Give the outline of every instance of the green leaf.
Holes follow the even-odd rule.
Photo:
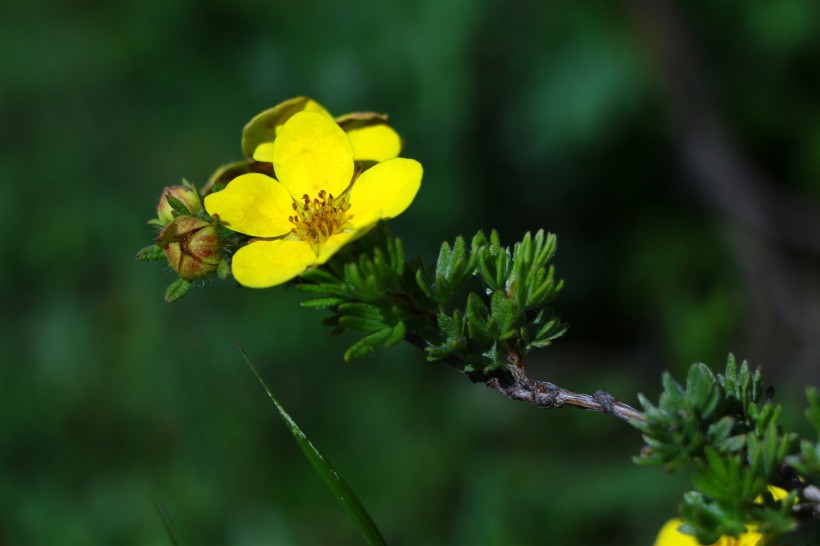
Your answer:
[[[446,279],[447,275],[446,274],[449,267],[452,255],[451,247],[447,241],[443,241],[441,246],[436,265],[435,273],[437,278],[441,277]]]
[[[374,348],[373,346],[366,343],[362,340],[360,340],[346,350],[343,357],[346,362],[351,363],[361,360],[373,352]]]
[[[493,338],[492,329],[493,321],[486,306],[481,297],[472,292],[468,295],[466,313],[466,317],[471,337],[488,340]]]
[[[173,522],[167,509],[163,504],[157,502],[156,508],[162,521],[170,542],[171,542],[172,546],[179,546],[180,542],[179,542]]]
[[[514,336],[518,333],[517,323],[523,312],[517,304],[515,300],[509,298],[502,292],[494,292],[491,298],[491,315],[499,323],[499,339],[508,339]]]
[[[172,303],[182,298],[187,292],[190,286],[189,281],[180,278],[170,284],[166,290],[164,298],[167,303]]]
[[[338,309],[341,315],[383,322],[385,321],[384,315],[378,307],[370,304],[355,302],[349,302],[340,305]]]
[[[323,284],[299,283],[295,285],[297,290],[305,292],[330,296],[345,297],[349,296],[349,291],[346,286],[339,284]]]
[[[241,345],[237,342],[237,346],[241,354],[274,405],[302,451],[316,472],[320,476],[336,499],[370,545],[385,545],[386,541],[361,502],[352,490],[332,466],[310,441],[275,397],[256,369]]]
[[[345,316],[343,315],[339,317],[338,324],[343,327],[357,332],[368,333],[379,331],[385,328],[387,326],[380,320],[375,320],[353,316]]]
[[[400,321],[392,328],[390,335],[383,343],[387,346],[393,346],[399,343],[404,340],[406,332],[406,326],[404,322]]]
[[[371,353],[376,346],[383,344],[389,341],[393,332],[393,328],[389,327],[383,327],[358,341],[345,352],[344,359],[348,362],[354,362],[360,360]]]
[[[300,305],[305,308],[314,308],[321,309],[330,308],[335,306],[347,300],[341,298],[335,297],[324,297],[322,298],[315,298],[301,302]]]
[[[300,275],[299,278],[307,280],[317,284],[328,284],[332,285],[337,284],[340,282],[338,278],[330,272],[323,268],[319,267],[315,267],[307,270]]]

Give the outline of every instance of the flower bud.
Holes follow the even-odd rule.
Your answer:
[[[219,232],[215,226],[199,218],[192,216],[179,216],[171,221],[163,230],[157,239],[157,244],[163,251],[170,265],[182,279],[190,281],[200,278],[216,270],[221,260],[221,249]]]
[[[195,188],[184,186],[173,186],[164,188],[157,207],[157,212],[160,225],[168,225],[174,218],[173,212],[174,208],[168,199],[169,195],[172,199],[175,199],[185,207],[191,215],[197,215],[202,209],[202,204],[200,196]]]

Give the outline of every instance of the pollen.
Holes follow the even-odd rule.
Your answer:
[[[296,214],[289,216],[289,220],[293,225],[292,232],[300,239],[313,244],[319,244],[324,242],[332,235],[341,231],[344,225],[351,217],[347,212],[350,207],[346,197],[334,198],[332,194],[328,194],[325,190],[321,190],[316,198],[311,199],[307,193],[303,195],[301,204],[295,202],[291,205]]]

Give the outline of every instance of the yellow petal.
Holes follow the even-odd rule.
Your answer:
[[[683,523],[679,518],[675,518],[668,521],[661,529],[653,546],[700,546],[700,543],[692,536],[681,533],[677,528]]]
[[[221,221],[231,230],[258,237],[274,237],[288,233],[293,227],[287,218],[295,213],[292,208],[293,199],[286,189],[274,179],[260,173],[248,173],[235,178],[221,191],[208,195],[205,199],[205,207],[210,215],[218,215]]]
[[[298,240],[277,239],[277,240],[262,240],[254,241],[238,250],[232,258],[232,273],[235,279],[242,285],[253,288],[264,288],[281,284],[300,274],[316,261],[316,256],[310,246],[306,242]]]
[[[396,158],[379,163],[362,173],[350,189],[350,204],[351,224],[357,228],[362,228],[372,224],[380,219],[396,217],[408,207],[415,197],[419,189],[423,172],[421,164],[413,159]]]
[[[258,161],[271,161],[271,158],[256,158],[256,152],[260,144],[274,141],[282,126],[295,114],[302,111],[307,111],[321,113],[329,117],[331,116],[321,105],[309,98],[303,96],[289,99],[257,115],[247,123],[243,130],[242,139],[242,152],[247,157],[252,157]]]
[[[257,146],[254,152],[252,157],[255,161],[262,162],[273,163],[273,151],[274,141],[272,140],[268,142],[264,142]]]
[[[292,116],[288,122],[283,126],[276,139],[273,150],[273,164],[278,179],[298,200],[304,193],[314,198],[321,189],[337,197],[349,185],[353,172],[353,150],[349,138],[333,120],[325,115],[309,112],[301,112]]]
[[[693,536],[682,533],[678,529],[682,523],[681,519],[675,518],[667,522],[661,529],[654,543],[654,546],[700,546],[700,544]],[[730,536],[724,536],[720,538],[711,546],[763,546],[765,543],[764,536],[757,532],[752,524],[747,532],[742,533],[737,539]]]
[[[775,486],[769,485],[768,490],[773,497],[775,501],[780,501],[784,499],[788,496],[789,492],[779,487]]]
[[[340,249],[346,244],[358,237],[359,233],[357,232],[341,232],[333,235],[321,245],[316,261],[316,263],[320,265],[325,263]]]
[[[379,162],[395,158],[400,154],[402,144],[399,135],[387,124],[382,121],[377,123],[350,128],[346,130],[354,149],[354,160],[359,161],[370,161]]]

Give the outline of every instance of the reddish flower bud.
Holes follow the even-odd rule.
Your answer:
[[[170,265],[182,279],[191,281],[202,277],[216,270],[221,260],[220,236],[216,227],[203,220],[193,216],[179,216],[166,226],[157,239],[157,244],[164,252]]]
[[[168,199],[169,195],[172,199],[175,199],[185,207],[191,215],[197,215],[202,209],[202,204],[201,199],[195,188],[184,186],[171,186],[164,189],[158,203],[157,210],[158,219],[161,225],[168,225],[174,218],[173,212],[174,208]]]

